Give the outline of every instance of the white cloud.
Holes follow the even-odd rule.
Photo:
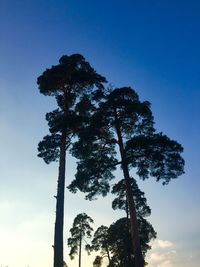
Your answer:
[[[158,244],[159,247],[162,248],[168,248],[173,246],[173,243],[167,240],[157,240]]]
[[[157,265],[157,267],[173,267],[173,266],[170,260],[167,260]]]
[[[165,259],[165,256],[162,254],[157,253],[153,253],[150,255],[150,259],[157,262],[157,261],[161,261]]]
[[[151,243],[152,249],[164,249],[173,247],[174,244],[170,241],[168,240],[164,240],[158,239],[160,240],[156,240]]]
[[[149,258],[148,256],[147,261],[151,267],[172,267],[175,265],[173,264],[176,256],[176,251],[174,248],[175,246],[171,241],[167,240],[155,240],[152,244],[152,249],[150,253],[149,254]]]
[[[168,255],[171,254],[176,254],[177,253],[176,250],[172,250],[167,253]]]

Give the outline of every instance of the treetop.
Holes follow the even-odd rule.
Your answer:
[[[78,54],[73,54],[69,56],[64,54],[60,59],[58,65],[53,65],[51,68],[47,69],[38,77],[37,82],[40,92],[45,95],[52,95],[56,96],[60,94],[67,93],[65,92],[73,90],[79,92],[84,89],[91,89],[94,85],[98,88],[103,88],[103,83],[105,83],[106,79],[95,71],[93,67],[89,64],[82,55]]]

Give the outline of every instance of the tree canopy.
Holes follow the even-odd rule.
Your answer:
[[[145,217],[150,215],[151,214],[151,210],[149,206],[147,204],[147,200],[145,196],[144,197],[144,192],[142,192],[139,188],[135,179],[133,178],[131,178],[130,182],[135,204],[137,215],[139,217]],[[129,213],[128,208],[127,200],[126,195],[126,187],[124,179],[122,179],[117,183],[113,185],[111,192],[112,193],[117,196],[115,198],[112,202],[112,207],[115,211],[115,209],[119,209],[123,210],[127,213]]]
[[[82,214],[79,214],[75,217],[72,228],[70,229],[71,235],[71,236],[68,240],[68,246],[71,248],[70,251],[69,255],[71,259],[74,259],[74,256],[79,253],[79,267],[81,266],[81,254],[82,242],[84,239],[85,238],[90,238],[92,237],[91,234],[93,230],[92,226],[91,228],[91,223],[93,223],[93,219],[86,214],[84,213],[80,213]]]
[[[82,130],[79,136],[79,140],[75,144],[72,149],[72,154],[79,159],[75,179],[68,188],[74,193],[78,189],[87,194],[85,198],[92,199],[99,194],[104,196],[110,191],[110,182],[114,177],[113,172],[118,164],[121,166],[124,178],[127,200],[130,216],[131,233],[136,267],[144,267],[144,262],[142,256],[141,243],[139,235],[139,228],[136,209],[134,201],[134,195],[131,186],[130,171],[133,167],[138,176],[143,179],[151,177],[155,177],[157,181],[163,180],[163,184],[167,184],[170,180],[176,178],[184,172],[184,161],[181,155],[183,149],[181,145],[177,142],[160,133],[156,133],[154,126],[153,116],[151,111],[149,102],[140,100],[138,94],[131,87],[124,87],[115,89],[101,99],[95,111],[91,115],[87,125]],[[119,150],[120,159],[116,156]]]
[[[92,101],[98,98],[104,88],[105,78],[97,73],[85,59],[81,54],[74,54],[69,56],[65,55],[60,58],[59,63],[44,71],[41,76],[38,77],[37,82],[40,91],[43,95],[52,96],[56,99],[58,108],[55,110],[46,114],[46,119],[48,123],[50,134],[45,136],[38,146],[38,156],[44,159],[45,163],[50,163],[53,161],[59,161],[58,182],[56,200],[56,216],[54,240],[54,267],[63,267],[63,234],[64,212],[65,171],[66,151],[70,146],[74,136],[79,130],[81,124],[84,124],[88,110],[93,106]]]
[[[86,198],[92,200],[98,195],[106,196],[110,189],[110,181],[115,178],[113,173],[120,165],[124,179],[113,186],[112,191],[117,196],[113,202],[113,208],[126,209],[127,214],[126,223],[123,218],[119,220],[109,227],[109,239],[116,238],[111,247],[118,249],[117,255],[112,249],[112,256],[108,256],[111,265],[125,266],[133,261],[136,267],[144,267],[144,261],[143,257],[148,248],[147,241],[156,236],[154,230],[144,217],[149,215],[150,211],[143,193],[139,189],[135,179],[130,174],[132,168],[137,176],[143,180],[153,177],[158,181],[162,181],[164,185],[181,175],[184,171],[184,161],[181,155],[183,149],[181,145],[155,129],[154,120],[149,102],[140,100],[135,90],[130,87],[125,87],[113,89],[104,89],[106,79],[95,71],[82,55],[74,54],[70,56],[62,56],[58,64],[44,71],[37,81],[40,92],[45,95],[54,96],[57,102],[57,109],[46,114],[46,119],[48,123],[50,133],[44,137],[38,146],[38,155],[48,164],[53,161],[59,161],[58,185],[56,199],[56,217],[54,243],[54,267],[63,267],[63,229],[64,207],[65,172],[66,149],[78,159],[76,176],[68,188],[74,193],[78,190],[87,193]],[[71,258],[77,253],[79,239],[79,267],[81,263],[81,243],[84,235],[90,237],[92,229],[88,224],[92,219],[85,214],[79,214],[75,220],[71,232],[72,236],[68,241],[68,245],[71,246]],[[126,261],[119,253],[124,250],[121,246],[124,241],[123,233],[117,233],[115,227],[126,230],[127,245],[123,253],[128,257]],[[102,259],[98,258],[95,264],[99,265]],[[130,237],[131,245],[127,244]],[[84,226],[90,227],[84,230]],[[105,231],[102,227],[100,232]],[[83,219],[82,223],[76,226]]]
[[[107,257],[109,262],[108,266],[111,267],[119,266],[120,267],[126,266],[127,267],[135,266],[134,263],[134,255],[129,227],[130,222],[128,219],[128,226],[127,223],[127,218],[121,218],[112,224],[108,227],[102,225],[95,231],[94,236],[91,243],[90,250],[100,251],[100,255],[96,256],[94,263],[94,265],[101,266],[103,258]],[[140,231],[141,243],[143,255],[145,255],[148,249],[150,249],[149,242],[156,237],[156,233],[153,228],[151,224],[141,217],[139,220],[139,227]]]
[[[113,90],[99,105],[99,107],[91,117],[88,124],[85,128],[79,135],[79,139],[74,145],[71,151],[74,156],[79,159],[75,179],[71,184],[69,188],[73,193],[78,189],[89,194],[85,197],[91,199],[97,194],[106,195],[110,188],[109,181],[115,177],[111,174],[121,162],[116,156],[117,152],[116,147],[119,141],[116,135],[116,126],[120,126],[121,135],[123,136],[124,148],[126,155],[126,161],[129,167],[135,168],[138,176],[143,179],[151,177],[155,177],[157,181],[163,180],[163,184],[167,184],[171,179],[176,178],[183,173],[184,161],[181,156],[183,149],[181,145],[175,141],[160,133],[155,133],[153,118],[150,108],[150,103],[147,101],[141,102],[136,92],[132,88],[126,87]]]
[[[58,65],[53,66],[49,69],[46,69],[41,76],[39,76],[37,81],[40,92],[45,95],[55,96],[57,102],[58,108],[55,110],[46,114],[46,118],[49,127],[50,135],[45,136],[38,146],[38,156],[43,158],[46,163],[58,160],[60,155],[59,151],[60,149],[61,135],[64,129],[66,136],[66,149],[68,148],[74,135],[79,129],[81,124],[83,124],[86,118],[85,113],[92,108],[92,101],[99,97],[103,92],[104,87],[103,83],[105,83],[106,79],[95,71],[81,54],[74,54],[70,56],[66,55],[61,57]]]

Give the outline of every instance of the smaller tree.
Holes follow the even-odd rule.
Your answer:
[[[101,267],[102,265],[102,257],[100,256],[96,256],[96,257],[93,263],[93,267]]]
[[[72,260],[76,254],[79,254],[79,267],[81,267],[81,256],[82,242],[86,236],[86,238],[91,238],[91,234],[93,230],[93,228],[89,225],[94,222],[93,219],[86,214],[84,213],[80,213],[82,214],[79,214],[75,217],[72,228],[70,229],[71,235],[71,236],[68,240],[68,245],[71,249],[69,255]]]
[[[110,250],[109,244],[108,227],[102,225],[95,231],[91,244],[91,246],[87,246],[88,251],[93,251],[93,250],[97,251],[101,251],[101,257],[100,256],[97,256],[94,262],[94,265],[100,264],[101,263],[103,258],[106,257],[108,258],[109,264],[110,266],[111,260]],[[101,258],[101,262],[100,259],[100,257]]]
[[[90,247],[90,251],[99,251],[101,254],[96,257],[93,263],[93,267],[101,267],[104,258],[108,259],[108,267],[130,267],[135,266],[134,255],[134,251],[132,246],[130,230],[130,219],[125,218],[121,218],[112,224],[108,227],[102,225],[95,231],[93,239]],[[150,247],[148,244],[150,241],[156,237],[156,233],[153,228],[151,224],[146,220],[144,218],[140,217],[138,221],[139,223],[139,229],[141,242],[142,252],[144,256]]]
[[[145,258],[145,253],[146,255],[147,250],[151,248],[149,244],[148,243],[152,238],[156,238],[156,233],[152,226],[145,218],[145,217],[150,216],[151,212],[151,210],[147,203],[147,201],[144,192],[142,192],[139,188],[135,179],[131,177],[130,180],[130,184],[133,195],[133,200],[135,204],[136,212],[138,223],[139,229],[139,233],[143,258]],[[112,192],[116,197],[112,203],[112,207],[114,210],[119,209],[124,210],[126,213],[126,225],[127,231],[123,232],[127,234],[126,240],[128,240],[124,244],[125,246],[126,244],[127,257],[126,262],[128,262],[128,266],[133,261],[131,258],[131,254],[133,255],[132,248],[131,250],[132,245],[128,242],[129,239],[130,241],[130,218],[129,209],[127,201],[126,190],[125,180],[123,179],[117,183],[113,185],[111,193]],[[120,220],[119,222],[118,220],[118,226],[119,224]]]

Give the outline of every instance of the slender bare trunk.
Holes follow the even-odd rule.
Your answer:
[[[109,247],[106,247],[106,251],[109,263],[109,265],[107,266],[111,267],[111,261],[110,254],[108,248]]]
[[[129,211],[127,197],[126,198],[126,224],[127,234],[126,238],[127,242],[125,240],[127,251],[127,256],[129,267],[131,263],[131,257],[132,251],[129,241],[128,243],[130,233],[129,224],[130,226],[129,221]]]
[[[79,249],[79,267],[81,267],[81,256],[82,242],[82,234],[80,234],[80,238]]]
[[[55,222],[54,243],[54,267],[63,267],[63,234],[64,214],[64,201],[65,181],[65,171],[66,151],[66,132],[64,129],[61,136],[60,154],[59,167],[58,182],[57,186],[56,207],[56,218]]]
[[[117,124],[116,126],[116,130],[118,138],[118,142],[121,158],[122,164],[122,168],[124,176],[126,188],[126,192],[128,205],[130,214],[131,234],[132,241],[134,254],[135,258],[135,267],[144,267],[144,261],[141,249],[139,233],[138,224],[136,214],[136,210],[134,202],[133,193],[131,188],[130,177],[128,167],[126,160],[126,157],[124,149],[123,141],[120,128]]]

